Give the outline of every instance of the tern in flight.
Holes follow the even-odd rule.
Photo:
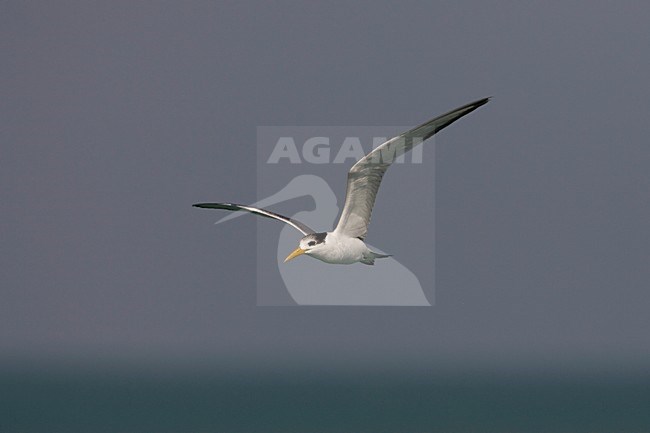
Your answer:
[[[267,210],[250,206],[230,203],[199,203],[192,205],[199,208],[218,209],[233,211],[244,211],[281,221],[295,228],[303,234],[298,247],[286,257],[285,262],[304,254],[308,255],[330,264],[350,264],[358,262],[373,266],[375,259],[389,256],[371,251],[364,242],[376,197],[382,178],[390,165],[399,157],[457,120],[487,103],[490,98],[484,98],[448,112],[385,142],[356,162],[348,172],[345,203],[336,228],[331,232],[317,232],[299,221]]]

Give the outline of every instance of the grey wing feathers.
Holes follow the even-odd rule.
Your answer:
[[[267,210],[244,205],[228,203],[198,203],[191,205],[198,208],[219,209],[233,211],[244,211],[265,217],[275,219],[283,222],[293,227],[305,235],[312,234],[316,232],[306,225],[296,220]]]
[[[384,174],[394,160],[447,126],[488,102],[490,98],[484,98],[448,112],[387,141],[369,153],[361,159],[349,170],[348,177],[345,204],[335,232],[352,237],[365,238],[377,192]]]

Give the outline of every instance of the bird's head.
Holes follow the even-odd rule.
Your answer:
[[[298,246],[292,253],[288,255],[284,261],[285,263],[290,260],[300,255],[305,254],[310,254],[315,251],[321,248],[325,245],[327,233],[315,233],[304,236],[300,241]]]

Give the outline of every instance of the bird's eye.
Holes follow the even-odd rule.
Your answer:
[[[310,241],[309,243],[308,241],[308,246],[313,246],[315,245],[315,241]]]

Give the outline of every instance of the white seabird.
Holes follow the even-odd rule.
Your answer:
[[[373,266],[375,259],[389,256],[371,251],[364,242],[378,189],[384,174],[395,159],[409,151],[452,123],[487,103],[490,98],[484,98],[446,113],[385,142],[373,150],[352,166],[348,173],[346,197],[344,206],[336,228],[331,232],[317,232],[299,221],[261,208],[231,203],[196,203],[194,207],[235,211],[244,211],[281,221],[295,228],[304,235],[297,248],[286,257],[286,262],[300,255],[305,254],[330,264],[350,264],[358,262]]]

